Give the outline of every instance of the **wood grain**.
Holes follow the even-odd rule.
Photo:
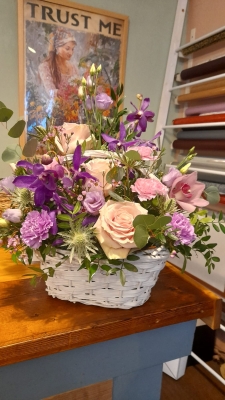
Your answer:
[[[44,282],[39,282],[36,288],[31,287],[29,280],[25,279],[21,280],[7,281],[5,277],[0,284],[0,365],[5,365],[92,344],[140,332],[200,318],[215,317],[214,327],[217,328],[217,320],[215,316],[220,311],[221,301],[217,296],[201,285],[197,285],[175,267],[169,263],[160,274],[158,281],[152,291],[151,297],[143,306],[134,308],[130,310],[110,309],[79,304],[75,304],[50,297],[46,292]],[[15,265],[11,264],[14,270]]]
[[[112,393],[113,383],[112,379],[107,381],[87,386],[86,387],[77,389],[67,392],[53,396],[43,399],[44,400],[112,400]]]

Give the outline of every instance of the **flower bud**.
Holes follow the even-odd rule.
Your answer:
[[[139,94],[136,95],[136,96],[138,100],[142,101],[143,99],[143,95]]]
[[[96,72],[95,64],[93,63],[90,69],[90,75],[94,75]]]
[[[89,87],[93,87],[95,85],[91,77],[89,76],[88,75],[87,79],[86,83],[87,81],[87,86]]]
[[[53,161],[52,156],[51,158],[48,154],[44,154],[41,159],[41,164],[46,165],[48,165],[52,163]]]
[[[186,173],[191,165],[191,163],[186,164],[184,167],[183,166],[180,170],[180,171],[182,174],[186,174]]]
[[[101,72],[102,68],[101,63],[97,68],[97,72]]]
[[[82,99],[84,96],[84,90],[83,86],[79,86],[78,91],[78,97]]]
[[[81,81],[82,85],[85,86],[86,86],[86,79],[83,77]]]
[[[9,224],[9,221],[6,220],[2,218],[0,218],[0,228],[7,228]]]

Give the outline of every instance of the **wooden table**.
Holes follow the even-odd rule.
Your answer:
[[[152,291],[151,298],[142,306],[128,310],[110,309],[71,303],[52,298],[46,294],[44,282],[40,283],[33,289],[27,279],[19,279],[22,273],[27,272],[25,266],[12,264],[5,252],[0,251],[1,267],[0,273],[0,400],[38,400],[96,383],[108,381],[110,388],[107,395],[95,395],[98,397],[76,397],[69,394],[51,398],[64,399],[133,400],[160,400],[162,364],[167,361],[190,354],[197,317],[203,319],[215,329],[219,327],[221,308],[221,299],[170,264],[166,265]]]

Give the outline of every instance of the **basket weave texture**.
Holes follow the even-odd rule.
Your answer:
[[[127,309],[144,304],[150,297],[152,287],[154,286],[158,278],[159,273],[163,268],[169,256],[169,252],[165,249],[161,247],[157,249],[152,249],[137,253],[140,259],[131,263],[138,268],[138,272],[131,272],[125,269],[126,281],[125,286],[122,286],[118,275],[106,275],[105,271],[98,269],[91,282],[88,281],[88,271],[85,269],[78,271],[80,264],[76,260],[71,264],[67,261],[57,268],[53,267],[59,261],[59,257],[47,257],[46,262],[42,264],[41,268],[52,267],[56,269],[53,277],[49,277],[46,282],[47,290],[48,294],[62,300],[67,300],[74,303],[78,302],[89,305],[93,305],[110,308],[116,308]]]
[[[2,213],[8,208],[10,207],[11,203],[11,197],[10,195],[3,192],[0,192],[0,217],[2,217]]]

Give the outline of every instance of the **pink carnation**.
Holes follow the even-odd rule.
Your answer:
[[[130,189],[134,192],[138,193],[138,197],[140,201],[150,200],[154,198],[158,195],[166,196],[168,192],[168,190],[166,186],[161,183],[158,179],[154,178],[147,179],[143,178],[138,178],[133,186],[132,184]]]
[[[153,156],[154,149],[150,147],[140,146],[132,146],[134,147],[129,147],[128,150],[133,150],[137,151],[140,155],[142,160],[153,160],[157,159],[157,156]]]

